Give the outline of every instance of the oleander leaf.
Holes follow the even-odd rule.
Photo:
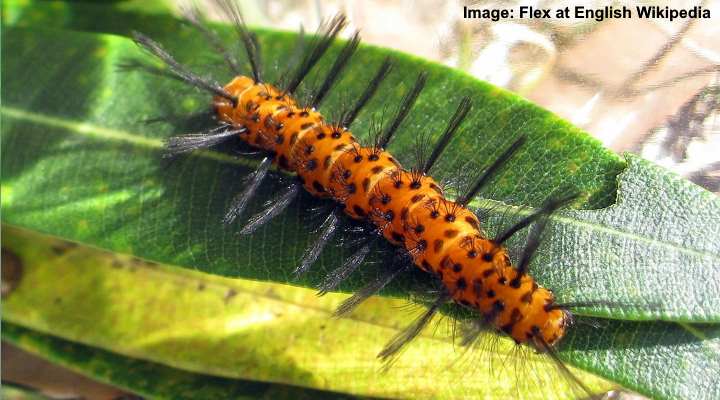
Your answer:
[[[381,372],[376,356],[385,342],[413,319],[412,313],[387,312],[404,304],[399,299],[375,298],[353,314],[352,318],[332,319],[332,312],[347,295],[330,294],[318,299],[314,290],[272,283],[234,279],[137,260],[131,257],[82,246],[8,226],[3,229],[3,267],[14,271],[15,280],[2,283],[10,291],[3,300],[3,337],[23,348],[95,378],[152,398],[230,398],[259,396],[264,390],[271,399],[286,391],[289,398],[333,397],[329,392],[388,398],[509,398],[515,393],[516,376],[508,373],[487,374],[485,369],[462,364],[447,368],[457,361],[449,331],[421,336],[388,373]],[[504,340],[480,360],[512,368],[516,364],[527,369],[548,370],[548,360],[529,356],[518,360],[511,341]],[[550,385],[521,387],[527,399],[565,398],[567,382],[549,373]],[[593,388],[608,388],[612,385],[587,374],[580,375]],[[466,384],[456,385],[459,379],[471,377]],[[326,392],[303,390],[299,387],[315,388]]]
[[[52,362],[117,387],[125,388],[146,398],[163,399],[234,398],[239,400],[263,398],[282,399],[352,399],[357,397],[338,393],[302,388],[289,385],[219,377],[190,372],[156,363],[128,357],[97,348],[76,343],[45,334],[10,323],[4,322],[2,328],[2,338],[29,352],[34,353]],[[38,395],[37,399],[48,399]]]
[[[716,396],[718,387],[707,388],[719,356],[711,344],[718,339],[713,326],[687,324],[718,322],[720,259],[717,238],[720,204],[711,194],[635,157],[623,161],[580,130],[516,96],[453,70],[387,50],[365,46],[321,111],[331,113],[363,88],[374,68],[388,52],[398,58],[398,66],[378,97],[361,115],[355,130],[363,137],[373,116],[394,105],[420,69],[430,72],[429,87],[391,148],[403,162],[412,160],[415,131],[426,130],[439,134],[461,94],[471,94],[475,102],[474,112],[437,167],[440,178],[485,165],[519,134],[527,134],[530,142],[495,180],[486,196],[500,201],[489,210],[489,231],[526,212],[560,187],[573,186],[587,194],[584,210],[562,212],[554,220],[552,231],[531,268],[541,284],[555,290],[561,301],[612,300],[627,304],[622,308],[592,307],[582,310],[584,314],[624,320],[663,320],[676,322],[615,322],[603,319],[604,328],[577,327],[562,347],[563,358],[643,392],[669,398]],[[162,138],[206,125],[208,120],[183,117],[207,108],[209,96],[156,76],[118,72],[118,64],[133,59],[149,59],[123,37],[34,28],[7,30],[3,34],[2,176],[3,222],[163,263],[199,269],[213,274],[313,286],[350,251],[346,248],[329,248],[311,273],[296,282],[290,275],[322,217],[306,210],[323,204],[306,196],[284,214],[248,238],[236,235],[238,228],[220,224],[223,212],[257,161],[216,152],[205,152],[168,163],[161,162]],[[192,68],[223,81],[228,79],[199,37],[170,18],[154,17],[147,30]],[[293,35],[259,30],[264,60],[285,60],[294,42]],[[270,183],[261,190],[251,212],[281,189],[283,175],[275,172]],[[403,296],[425,276],[417,273],[388,289],[390,296]],[[356,289],[379,265],[369,265],[341,289]],[[170,115],[169,124],[144,124],[141,120]],[[682,358],[691,355],[698,357],[689,367]],[[657,367],[661,361],[676,365],[673,369]],[[523,244],[520,235],[512,245],[517,249]],[[271,78],[280,72],[269,68]]]

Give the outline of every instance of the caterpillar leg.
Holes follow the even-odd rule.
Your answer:
[[[336,317],[340,317],[348,314],[352,311],[369,297],[378,293],[389,283],[402,273],[409,271],[414,268],[412,262],[406,262],[401,264],[395,263],[389,268],[383,271],[382,274],[357,291],[342,303],[333,314]]]
[[[249,219],[248,223],[243,227],[240,233],[244,235],[253,233],[258,228],[263,225],[286,209],[289,204],[295,199],[300,192],[303,185],[298,182],[294,182],[279,196],[275,199],[269,202],[266,208]]]
[[[349,258],[341,266],[330,273],[319,286],[319,295],[323,295],[333,290],[334,289],[360,266],[368,254],[369,254],[376,237],[375,237],[363,245]]]
[[[316,240],[305,252],[298,267],[293,271],[296,276],[303,275],[318,258],[325,246],[335,235],[337,231],[343,224],[339,216],[340,210],[341,209],[337,208],[330,213],[321,226],[320,236]]]
[[[245,189],[234,198],[230,207],[224,216],[223,221],[225,224],[229,224],[242,214],[246,207],[265,177],[272,163],[272,157],[265,157],[260,164],[254,173],[250,175],[246,183]]]

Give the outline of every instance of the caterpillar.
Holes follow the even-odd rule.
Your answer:
[[[290,67],[282,83],[275,85],[264,81],[259,58],[259,44],[245,24],[238,6],[230,0],[217,0],[218,4],[233,21],[247,57],[248,73],[208,27],[197,9],[186,10],[188,19],[222,55],[235,78],[223,85],[198,76],[177,61],[158,43],[139,32],[133,33],[136,44],[165,63],[173,77],[212,94],[211,107],[217,126],[205,132],[177,136],[167,139],[166,156],[170,157],[215,146],[234,137],[265,155],[255,172],[248,178],[244,190],[235,197],[223,221],[230,224],[241,216],[273,165],[295,176],[296,180],[261,212],[251,217],[239,232],[248,235],[279,214],[304,190],[315,197],[333,201],[336,206],[326,217],[317,239],[306,251],[295,270],[296,274],[306,273],[318,258],[326,244],[352,219],[370,226],[372,240],[382,238],[397,248],[396,256],[380,277],[371,282],[341,304],[335,314],[345,315],[404,272],[416,267],[435,278],[441,288],[429,308],[412,324],[390,341],[377,356],[389,364],[430,322],[443,305],[453,301],[474,314],[476,329],[464,335],[463,344],[470,344],[476,339],[482,326],[490,326],[508,336],[519,345],[526,345],[550,356],[562,372],[586,393],[591,393],[562,363],[554,350],[573,322],[572,304],[557,304],[551,290],[538,284],[528,270],[551,214],[578,198],[579,194],[570,189],[550,197],[541,207],[492,238],[483,231],[482,221],[468,205],[497,172],[527,141],[523,135],[506,148],[464,191],[451,200],[430,172],[472,108],[472,98],[463,97],[429,155],[420,157],[416,166],[406,170],[387,148],[426,85],[427,75],[422,72],[401,100],[396,113],[369,145],[360,144],[350,129],[361,110],[376,93],[393,66],[392,58],[383,62],[356,101],[337,121],[330,122],[317,110],[360,45],[360,37],[357,31],[343,46],[320,85],[303,102],[297,98],[298,88],[348,23],[344,15],[338,15],[322,25],[298,62]],[[361,266],[371,249],[370,243],[366,243],[320,284],[320,293],[331,291]],[[521,257],[513,263],[504,243],[517,232],[529,226],[530,234]]]

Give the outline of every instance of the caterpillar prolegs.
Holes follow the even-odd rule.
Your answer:
[[[251,217],[239,232],[248,234],[281,212],[304,190],[316,197],[334,201],[337,208],[328,214],[316,240],[299,261],[295,272],[299,274],[311,268],[325,246],[349,219],[366,222],[372,229],[371,237],[384,239],[398,248],[398,255],[382,276],[361,289],[340,306],[336,314],[345,314],[413,266],[436,278],[441,288],[428,310],[409,327],[391,340],[378,355],[384,360],[391,361],[406,344],[416,337],[445,303],[454,302],[473,312],[478,322],[506,334],[519,344],[525,344],[550,355],[563,372],[589,393],[558,359],[553,347],[562,339],[573,320],[569,307],[556,303],[552,292],[538,284],[529,273],[528,269],[550,215],[579,196],[569,189],[547,200],[540,208],[491,238],[483,230],[483,221],[467,207],[494,175],[525,143],[523,135],[514,142],[465,190],[452,199],[447,198],[440,184],[430,176],[434,165],[472,109],[472,98],[463,97],[434,147],[411,168],[405,169],[387,148],[423,90],[428,77],[422,72],[401,100],[396,112],[370,144],[360,144],[350,129],[364,105],[372,99],[393,67],[393,60],[386,59],[354,103],[331,123],[317,109],[332,88],[358,47],[359,35],[355,33],[338,54],[320,85],[311,92],[306,101],[298,100],[297,89],[346,25],[346,18],[340,14],[323,25],[298,62],[289,68],[283,83],[274,85],[263,80],[257,41],[244,24],[240,11],[233,2],[218,0],[219,4],[236,24],[238,37],[245,49],[250,73],[241,75],[241,65],[204,23],[197,10],[189,11],[188,18],[222,54],[235,77],[225,86],[199,77],[178,62],[157,43],[140,33],[134,33],[137,44],[162,60],[175,77],[212,94],[213,113],[219,125],[205,133],[172,137],[167,142],[167,154],[171,156],[213,146],[235,137],[266,155],[226,213],[225,222],[231,223],[241,216],[273,164],[298,178],[263,211]],[[365,244],[325,279],[319,288],[321,292],[331,291],[358,268],[371,250],[370,244]],[[504,245],[509,238],[525,227],[531,227],[527,244],[518,260],[513,261]],[[472,332],[463,342],[472,341]]]

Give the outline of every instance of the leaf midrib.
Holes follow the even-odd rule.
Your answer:
[[[4,116],[49,126],[62,128],[82,136],[127,142],[139,146],[161,150],[164,146],[163,141],[136,135],[128,131],[103,127],[88,123],[83,123],[66,119],[44,115],[6,106],[0,106],[0,113]],[[673,243],[644,237],[633,232],[622,231],[602,225],[560,215],[552,218],[567,224],[587,227],[595,231],[624,236],[642,242],[667,247],[682,252],[699,256],[709,256],[714,259],[718,256],[710,252],[680,247]],[[194,153],[196,156],[236,165],[250,166],[258,164],[254,160],[237,158],[213,151],[202,151]],[[500,202],[498,207],[508,210],[514,209],[519,215],[526,215],[533,211],[525,207],[514,207]],[[681,327],[699,339],[703,339],[704,335],[687,323],[677,322]],[[271,298],[276,301],[280,301],[297,306],[308,307],[304,304],[298,304],[272,296],[265,296],[261,293],[253,293],[253,294]],[[352,320],[377,326],[377,324],[350,316]],[[322,309],[315,310],[329,314],[328,310]],[[396,329],[396,327],[380,325],[385,328]],[[619,207],[617,204],[610,207]]]
[[[136,135],[129,131],[114,129],[57,117],[49,116],[12,107],[0,106],[0,114],[12,118],[29,121],[35,123],[49,126],[62,128],[82,136],[128,142],[136,145],[160,150],[164,148],[164,142],[158,139],[154,139]],[[587,227],[589,230],[611,234],[611,236],[622,237],[645,243],[667,248],[682,253],[719,260],[720,258],[717,254],[708,251],[682,247],[675,243],[646,237],[633,232],[622,230],[604,225],[561,215],[552,216],[553,220],[561,222],[571,226]],[[195,156],[215,160],[220,162],[249,167],[257,165],[257,160],[235,157],[213,151],[202,150],[192,154]],[[504,211],[513,211],[519,215],[527,215],[533,212],[531,208],[511,206],[497,201],[498,207]],[[608,211],[613,207],[619,207],[619,203],[604,209]]]
[[[569,225],[586,226],[597,232],[614,233],[619,233],[617,236],[633,239],[644,243],[657,245],[660,247],[665,247],[676,250],[682,253],[691,254],[703,257],[708,257],[720,260],[720,255],[709,251],[690,248],[682,247],[675,243],[661,240],[654,238],[649,238],[641,235],[634,232],[621,230],[597,223],[589,222],[585,220],[576,219],[565,216],[555,216],[550,219],[566,222],[569,221]],[[609,211],[615,207],[621,207],[618,203],[602,210]],[[578,210],[581,211],[588,211],[586,210]]]
[[[165,145],[163,141],[133,134],[132,132],[104,127],[89,123],[85,123],[67,119],[44,115],[12,107],[2,106],[0,109],[0,114],[10,118],[23,120],[42,125],[61,128],[82,136],[93,138],[106,139],[126,142],[143,147],[162,150]],[[192,155],[227,163],[245,166],[250,166],[258,163],[253,160],[233,157],[222,153],[204,150],[195,152]]]
[[[677,322],[678,325],[686,331],[703,342],[703,348],[708,350],[711,355],[720,355],[720,345],[716,344],[714,346],[711,342],[711,339],[700,330],[696,328],[689,323],[683,322]]]

